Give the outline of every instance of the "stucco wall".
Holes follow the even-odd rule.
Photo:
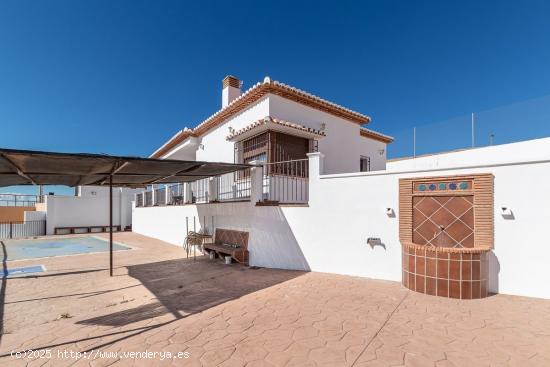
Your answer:
[[[108,188],[100,187],[83,187],[82,196],[46,196],[47,224],[47,234],[53,234],[56,227],[93,226],[103,226],[109,224],[109,192]],[[134,199],[134,193],[141,191],[138,190],[113,188],[113,224],[124,227],[132,224],[132,202]],[[95,191],[95,196],[90,193]]]
[[[363,173],[315,176],[315,158],[310,163],[310,199],[308,207],[256,207],[249,203],[204,205],[167,208],[139,208],[134,210],[134,231],[170,242],[182,241],[185,231],[181,226],[183,216],[215,216],[215,227],[226,227],[250,231],[251,265],[319,271],[401,281],[401,247],[398,236],[398,182],[399,178],[481,173],[492,173],[495,178],[495,233],[494,254],[490,260],[490,291],[535,297],[550,298],[550,269],[547,265],[550,254],[546,231],[550,216],[545,204],[550,202],[550,192],[544,183],[550,180],[550,139],[536,141],[479,149],[467,159],[460,153],[456,153],[456,158],[449,157],[444,165],[440,160],[436,169],[427,162],[423,169],[413,169],[418,162],[401,162],[398,170]],[[384,246],[372,248],[367,244],[367,237],[380,237]],[[504,218],[499,210],[504,205],[513,211],[513,218]],[[388,216],[385,208],[392,208],[396,216]],[[176,226],[180,230],[176,235],[172,234]],[[480,164],[487,161],[492,164]]]
[[[272,94],[269,99],[271,115],[292,122],[298,123],[314,129],[320,129],[322,123],[326,123],[326,137],[319,140],[319,151],[325,155],[325,173],[359,172],[360,155],[371,157],[371,170],[385,170],[386,152],[386,144],[360,136],[360,125],[321,111]],[[382,148],[384,153],[379,154]]]
[[[46,219],[46,211],[26,211],[24,214],[24,220],[25,222],[34,221],[45,221]]]
[[[200,138],[198,142],[200,146],[196,152],[195,159],[201,161],[224,162],[234,162],[234,143],[225,140],[229,132],[229,127],[238,130],[268,116],[300,124],[317,130],[321,128],[321,124],[325,122],[327,136],[319,141],[319,150],[326,155],[326,173],[358,172],[360,167],[360,155],[371,157],[371,170],[380,170],[385,169],[386,153],[386,144],[372,139],[361,137],[359,125],[318,110],[276,95],[269,94],[247,109],[233,116]],[[187,155],[182,155],[183,148],[179,147],[163,157],[174,159],[193,159],[186,149]]]
[[[211,130],[205,135],[199,139],[202,148],[197,149],[196,159],[200,161],[223,162],[234,163],[234,143],[226,141],[226,138],[229,134],[229,127],[239,130],[269,115],[269,104],[266,96],[247,109],[233,116],[215,128]]]
[[[186,233],[186,217],[189,224],[189,230],[193,230],[193,216],[196,223],[196,229],[200,230],[204,225],[211,232],[212,228],[227,228],[250,232],[249,245],[251,265],[274,268],[281,268],[299,270],[309,270],[309,267],[282,209],[278,207],[257,207],[246,202],[228,203],[142,208],[135,208],[133,212],[133,232],[156,238],[178,246],[182,246]]]

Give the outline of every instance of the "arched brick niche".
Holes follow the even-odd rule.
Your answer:
[[[399,232],[403,250],[402,268],[404,285],[411,290],[428,294],[461,299],[481,298],[487,296],[488,270],[487,254],[493,247],[494,230],[493,177],[490,173],[473,175],[411,178],[399,180]]]

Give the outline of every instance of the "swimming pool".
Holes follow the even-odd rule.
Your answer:
[[[105,240],[91,236],[86,236],[82,237],[77,237],[65,238],[12,240],[4,241],[7,254],[7,260],[16,260],[37,258],[72,255],[99,252],[105,252],[109,250],[109,243]],[[130,247],[114,243],[113,248],[114,251],[128,250]]]

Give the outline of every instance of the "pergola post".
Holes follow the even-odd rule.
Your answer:
[[[112,278],[113,274],[113,184],[113,177],[111,174],[109,177],[109,251],[110,275]]]

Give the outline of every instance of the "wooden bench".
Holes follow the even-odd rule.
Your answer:
[[[248,232],[225,229],[216,229],[215,234],[214,243],[207,243],[203,245],[204,251],[208,253],[213,252],[220,257],[225,256],[231,256],[236,261],[241,264],[248,265],[249,259],[248,242],[249,236]]]

